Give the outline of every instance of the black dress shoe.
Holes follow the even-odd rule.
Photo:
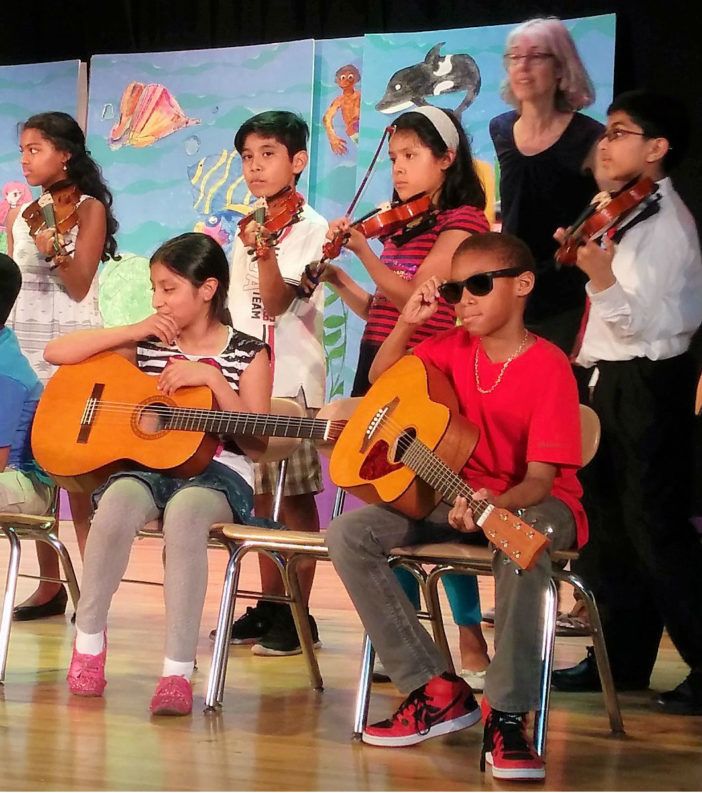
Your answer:
[[[579,692],[594,692],[601,691],[601,685],[594,653],[594,649],[591,645],[587,650],[587,657],[573,667],[552,671],[552,687],[560,691]]]
[[[61,615],[65,613],[68,597],[65,587],[62,585],[55,595],[46,603],[38,605],[16,606],[13,611],[13,619],[16,621],[27,621],[39,619],[47,617]]]
[[[573,692],[598,692],[602,690],[593,646],[587,646],[587,657],[573,667],[552,671],[552,687],[560,691]],[[615,689],[619,691],[633,691],[647,689],[649,684],[649,680],[620,680],[614,679]]]
[[[702,672],[693,671],[686,679],[673,690],[658,694],[654,701],[657,709],[663,712],[679,715],[702,715]]]

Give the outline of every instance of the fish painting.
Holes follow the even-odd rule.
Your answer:
[[[218,153],[207,155],[194,164],[188,167],[188,176],[193,194],[193,207],[199,214],[207,216],[214,214],[234,213],[240,216],[248,214],[252,197],[242,174],[241,159],[236,150],[224,148]]]
[[[453,111],[460,118],[463,111],[469,107],[478,95],[481,87],[481,74],[476,62],[470,55],[464,53],[441,55],[440,51],[446,42],[442,42],[433,46],[428,52],[423,62],[397,70],[389,80],[384,95],[375,106],[381,113],[392,114],[418,106],[428,105],[427,97],[438,97],[448,94],[465,92],[465,96]]]
[[[109,147],[116,149],[128,145],[138,148],[151,146],[159,140],[183,128],[201,123],[199,119],[190,118],[184,112],[176,99],[164,85],[156,83],[148,84],[137,82],[130,82],[125,89],[120,100],[120,114],[118,122],[112,127],[108,139]]]

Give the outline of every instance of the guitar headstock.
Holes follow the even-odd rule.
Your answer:
[[[517,566],[527,570],[532,568],[540,555],[550,543],[548,539],[533,527],[509,511],[501,508],[491,507],[486,511],[478,522],[489,541],[499,550],[509,557]]]

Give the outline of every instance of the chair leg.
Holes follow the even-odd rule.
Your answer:
[[[21,553],[21,544],[14,530],[8,527],[1,527],[10,542],[10,551],[1,619],[0,624],[0,684],[4,684],[11,628]]]
[[[286,590],[290,599],[290,604],[295,625],[300,642],[301,649],[307,665],[312,687],[317,691],[323,691],[323,681],[314,649],[309,619],[300,587],[297,572],[297,563],[307,556],[303,554],[294,554],[286,561],[281,555],[280,564],[281,572]]]
[[[440,578],[447,573],[454,572],[450,568],[436,567],[429,572],[424,585],[424,596],[435,642],[444,655],[448,665],[448,671],[455,674],[455,668],[451,652],[446,635],[438,590]]]
[[[549,709],[551,678],[553,663],[555,639],[555,629],[557,614],[557,589],[554,579],[550,577],[544,596],[543,615],[544,627],[542,643],[542,665],[540,687],[540,709],[535,713],[534,724],[534,744],[536,752],[543,758],[545,754],[546,738]]]
[[[232,625],[239,577],[241,558],[248,550],[244,545],[234,549],[230,549],[230,557],[227,564],[221,597],[212,656],[212,660],[205,699],[205,711],[211,711],[222,705]]]
[[[76,574],[69,554],[64,544],[53,531],[36,538],[50,545],[54,549],[60,560],[63,568],[72,602],[74,611],[77,610],[78,603],[80,596],[80,590]]]
[[[596,661],[605,703],[609,718],[612,733],[621,734],[625,733],[619,702],[613,679],[600,618],[594,594],[581,577],[569,571],[561,571],[558,575],[559,579],[566,581],[579,591],[586,606],[591,629]]]
[[[372,674],[375,658],[375,652],[368,634],[364,633],[360,671],[354,713],[354,720],[352,738],[356,741],[360,741],[367,722],[371,692]]]

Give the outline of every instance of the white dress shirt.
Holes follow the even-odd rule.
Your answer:
[[[237,235],[234,246],[228,304],[234,327],[266,342],[271,348],[274,381],[273,397],[297,397],[302,389],[307,406],[317,408],[324,404],[326,377],[326,366],[323,338],[324,288],[317,288],[309,301],[295,298],[284,313],[276,317],[269,316],[264,308],[260,292],[257,262],[247,252],[241,238]],[[276,249],[277,262],[283,281],[292,286],[297,286],[306,265],[321,258],[328,227],[326,220],[305,203],[299,221],[283,231]]]
[[[585,367],[594,366],[599,360],[622,361],[640,357],[656,360],[671,358],[687,351],[691,337],[702,321],[702,261],[697,231],[693,217],[674,188],[669,177],[658,182],[659,211],[628,229],[616,247],[612,268],[616,281],[610,288],[593,293],[589,281],[585,288],[591,304],[585,332],[576,363]],[[626,225],[636,216],[626,219]]]

